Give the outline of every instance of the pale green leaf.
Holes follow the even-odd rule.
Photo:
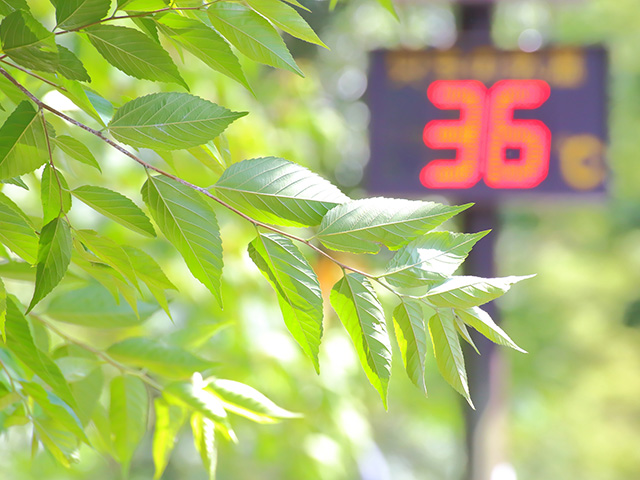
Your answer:
[[[23,10],[28,10],[29,8],[25,0],[0,0],[0,15],[6,16],[16,10],[22,9]]]
[[[148,412],[148,394],[145,386],[141,379],[132,376],[125,375],[116,377],[111,381],[110,392],[110,399],[109,418],[114,447],[117,458],[122,465],[124,473],[128,471],[129,465],[135,450],[146,432]]]
[[[251,90],[244,73],[238,60],[227,43],[215,30],[196,20],[177,15],[171,14],[160,18],[158,25],[162,33],[170,38],[211,68],[231,78]]]
[[[20,103],[0,128],[0,178],[5,179],[19,176],[37,169],[47,161],[47,149],[45,132],[41,117],[29,102],[25,101]]]
[[[117,0],[118,9],[122,10],[133,11],[151,11],[161,9],[166,7],[168,3],[163,0]]]
[[[277,157],[265,157],[246,160],[232,165],[225,171],[215,186],[216,194],[227,203],[257,220],[278,225],[301,226],[311,226],[320,224],[324,215],[338,205],[349,201],[349,198],[329,182],[316,174],[299,165]]]
[[[28,185],[23,181],[21,177],[12,177],[14,178],[0,180],[0,183],[14,185],[28,191],[29,189]]]
[[[36,264],[39,239],[28,217],[7,197],[2,193],[0,193],[0,242],[22,258],[31,264]]]
[[[222,245],[217,220],[213,208],[195,191],[173,180],[162,177],[149,177],[142,189],[142,196],[159,228],[166,237],[179,251],[193,275],[208,288],[220,304],[222,304],[220,288],[222,271]]]
[[[71,207],[71,197],[68,185],[61,172],[53,168],[48,163],[42,173],[41,184],[41,199],[43,211],[43,224],[48,223],[54,219],[67,213]]]
[[[295,37],[310,43],[328,48],[318,37],[313,30],[304,19],[298,14],[296,10],[279,0],[248,0],[248,3],[251,8],[269,20],[277,27]]]
[[[391,373],[391,360],[392,356],[390,342],[386,329],[383,309],[369,280],[360,274],[353,273],[346,275],[334,285],[330,295],[331,304],[351,337],[362,366],[370,382],[378,391],[386,409],[388,384]]]
[[[454,310],[454,325],[456,330],[463,339],[475,350],[477,354],[481,354],[480,353],[471,336],[468,330],[466,325],[462,321],[458,315],[456,315]]]
[[[71,80],[76,80],[90,82],[91,79],[82,63],[72,51],[62,46],[58,45],[57,47],[59,56],[59,64],[56,70],[62,75]]]
[[[258,423],[276,423],[279,419],[298,418],[302,415],[285,410],[280,407],[257,390],[245,384],[231,380],[211,378],[207,380],[209,388],[215,392],[221,399],[226,410],[249,419]]]
[[[312,268],[296,246],[287,238],[281,235],[273,233],[266,233],[258,236],[249,246],[249,255],[273,287],[276,292],[285,323],[292,335],[312,362],[317,372],[319,372],[318,353],[322,335],[323,306],[321,289],[316,275]]]
[[[62,151],[62,152],[80,162],[93,167],[100,171],[101,169],[99,164],[91,152],[82,142],[75,138],[67,135],[60,135],[50,140]]]
[[[470,397],[463,354],[454,324],[454,316],[451,309],[442,309],[430,318],[428,324],[438,368],[445,380],[466,399],[472,408],[474,407]]]
[[[61,281],[66,272],[71,259],[72,243],[70,229],[68,223],[63,218],[56,218],[43,227],[40,236],[38,250],[35,287],[34,294],[27,310],[29,311],[41,300],[52,291],[55,286]]]
[[[76,436],[71,433],[57,421],[49,417],[40,416],[34,418],[33,424],[34,428],[34,443],[32,446],[32,455],[37,451],[37,445],[36,438],[41,442],[45,450],[59,463],[66,468],[70,468],[72,463],[76,463],[78,458],[78,452],[79,442]]]
[[[31,69],[52,72],[56,70],[59,60],[57,47],[54,40],[54,35],[41,24],[26,10],[16,10],[5,17],[0,25],[0,39],[4,53],[18,64]]]
[[[78,407],[76,410],[78,416],[83,425],[87,426],[92,418],[97,406],[98,406],[100,397],[102,393],[104,382],[104,376],[100,367],[92,369],[84,378],[69,383],[74,397],[77,401]]]
[[[200,455],[209,480],[215,480],[217,463],[217,448],[215,434],[215,425],[213,421],[199,413],[194,413],[191,418],[191,427],[195,446]]]
[[[508,291],[512,285],[531,276],[515,276],[496,278],[483,278],[471,276],[456,276],[449,279],[434,287],[425,295],[422,298],[430,304],[436,307],[467,308],[484,304],[499,297]]]
[[[7,294],[4,283],[0,277],[0,337],[2,337],[2,341],[6,343],[6,335],[5,328],[7,308]]]
[[[186,410],[176,405],[170,405],[163,398],[159,397],[154,400],[155,418],[155,426],[153,440],[152,452],[155,469],[154,479],[159,479],[162,475],[168,463],[170,456],[175,444],[176,437],[186,420]]]
[[[103,187],[86,185],[74,189],[71,193],[77,198],[101,214],[136,232],[149,237],[155,237],[156,233],[149,219],[145,214],[132,200],[118,192],[113,191]]]
[[[412,241],[397,252],[387,266],[384,276],[388,283],[394,286],[409,288],[421,286],[428,286],[444,280],[453,274],[462,263],[475,243],[490,232],[485,231],[474,234],[460,234],[448,232],[430,232]]]
[[[183,93],[172,92],[152,94],[137,98],[127,103],[117,110],[108,127],[111,134],[119,141],[140,148],[157,148],[165,150],[171,150],[188,148],[206,143],[221,133],[231,122],[247,114],[244,112],[233,112],[199,97]]]
[[[396,18],[395,19],[399,21],[399,18],[397,13],[395,9],[393,0],[377,0],[380,5],[392,15]]]
[[[146,369],[169,378],[182,379],[187,379],[195,372],[200,372],[215,367],[215,363],[195,355],[190,352],[179,347],[161,343],[151,338],[143,337],[136,337],[123,340],[113,345],[107,349],[107,353],[113,358],[123,363],[137,367]]]
[[[271,24],[261,16],[239,3],[225,2],[219,2],[208,7],[207,11],[211,22],[214,28],[242,53],[253,60],[275,67],[285,69],[304,76],[288,50],[284,42]]]
[[[63,77],[59,77],[56,83],[60,86],[55,89],[73,102],[78,107],[85,113],[90,116],[102,126],[104,126],[105,122],[92,103],[89,99],[88,92],[84,89],[82,84],[75,80],[68,79]]]
[[[431,202],[384,198],[379,197],[352,201],[331,209],[323,219],[316,237],[328,248],[356,253],[377,253],[383,244],[391,250],[395,250],[433,229],[448,219],[466,209],[470,205],[456,206],[448,206]]]
[[[164,289],[176,289],[153,258],[144,252],[134,247],[125,245],[123,247],[129,258],[139,280],[145,283],[154,297],[169,317],[171,317]]]
[[[472,327],[490,340],[497,344],[507,346],[523,353],[527,352],[518,346],[513,341],[504,330],[496,324],[487,312],[478,307],[472,307],[467,309],[455,309],[456,315],[466,324]]]
[[[131,327],[142,323],[158,310],[157,306],[138,301],[137,307],[139,316],[135,314],[129,306],[123,302],[117,303],[109,291],[96,283],[95,285],[67,292],[53,298],[46,311],[47,315],[56,320],[67,323],[89,327],[102,328],[108,328]]]
[[[179,71],[168,53],[157,43],[139,31],[128,27],[109,25],[97,25],[84,30],[91,42],[101,55],[112,65],[127,74],[140,79],[176,83],[188,89],[187,85],[180,75]]]
[[[393,317],[396,336],[400,349],[407,374],[413,383],[426,395],[427,391],[425,381],[426,343],[426,332],[423,309],[417,301],[411,300],[404,300],[393,310]]]
[[[56,14],[57,28],[68,30],[77,29],[98,21],[105,17],[109,11],[111,0],[62,0],[56,3]]]

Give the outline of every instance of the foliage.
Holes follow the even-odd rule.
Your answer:
[[[141,334],[136,329],[162,308],[171,317],[169,290],[176,288],[154,257],[138,247],[141,238],[165,237],[180,255],[191,273],[222,306],[224,225],[216,217],[232,212],[255,227],[255,239],[248,244],[248,255],[275,290],[286,327],[318,372],[324,312],[321,284],[313,265],[320,257],[340,267],[342,274],[330,293],[330,303],[347,330],[364,371],[386,408],[392,353],[383,304],[374,284],[397,298],[393,316],[396,335],[409,379],[425,392],[426,330],[428,326],[441,375],[471,403],[458,334],[467,337],[466,324],[498,343],[518,348],[479,306],[504,294],[520,277],[485,279],[452,275],[485,232],[467,235],[431,231],[466,208],[423,201],[376,198],[352,200],[328,181],[300,165],[275,156],[234,161],[225,154],[224,131],[244,115],[187,92],[156,92],[123,101],[106,88],[96,91],[87,84],[95,73],[84,65],[95,51],[114,68],[135,79],[172,84],[189,91],[189,85],[174,58],[187,52],[248,90],[245,60],[237,59],[236,50],[253,61],[303,74],[275,27],[310,43],[324,45],[295,9],[277,0],[252,0],[245,3],[148,0],[53,1],[56,25],[50,32],[24,1],[0,2],[1,76],[7,114],[0,131],[0,180],[15,187],[0,195],[0,240],[4,246],[2,272],[9,288],[0,292],[1,364],[0,387],[1,429],[32,423],[34,452],[39,444],[65,467],[75,461],[81,443],[117,459],[126,477],[134,452],[148,430],[154,429],[153,454],[157,479],[163,474],[178,433],[189,419],[195,443],[209,477],[215,476],[218,438],[237,441],[229,412],[263,424],[296,417],[248,385],[218,377],[219,363],[169,338]],[[87,132],[144,168],[146,178],[136,199],[101,185],[86,184],[96,171],[110,173],[114,167],[85,145],[81,131]],[[120,243],[104,233],[75,224],[75,200],[139,236]],[[396,252],[382,274],[367,273],[339,259],[334,252],[377,254],[382,247]],[[174,152],[188,151],[216,181],[207,188],[180,176]],[[56,92],[74,103],[78,120],[42,100],[47,92]],[[84,339],[78,329],[118,329],[107,343]],[[36,197],[43,215],[26,215],[18,199]],[[32,294],[12,282],[26,279]]]

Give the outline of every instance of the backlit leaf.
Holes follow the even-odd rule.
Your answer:
[[[18,64],[31,69],[52,72],[56,70],[59,60],[57,47],[54,40],[54,35],[40,23],[26,10],[16,10],[5,17],[0,25],[0,39],[4,53]]]
[[[110,7],[110,0],[61,0],[56,3],[56,15],[57,27],[61,29],[70,30],[85,26],[100,20],[106,16]]]
[[[71,207],[71,196],[68,189],[68,185],[61,172],[52,168],[48,163],[42,173],[41,184],[41,198],[43,210],[43,223],[49,223],[51,220],[67,213]]]
[[[501,345],[507,346],[523,353],[526,353],[526,351],[517,346],[504,330],[498,326],[487,312],[478,307],[473,307],[466,309],[454,309],[457,316],[466,324],[472,327],[490,340]]]
[[[480,353],[471,336],[466,326],[459,317],[454,311],[454,325],[456,330],[463,339],[475,350],[477,354],[481,354]]]
[[[170,455],[174,447],[177,434],[185,422],[187,413],[184,408],[174,405],[170,405],[163,398],[159,397],[154,400],[155,420],[155,425],[152,451],[155,469],[154,479],[159,479],[162,475],[168,463]]]
[[[0,336],[3,342],[6,342],[6,334],[5,329],[7,306],[7,294],[4,283],[0,277]]]
[[[2,193],[0,193],[0,242],[22,258],[31,264],[36,264],[39,238],[27,216],[19,209],[17,205]]]
[[[115,452],[118,460],[122,464],[124,473],[128,471],[129,465],[135,450],[146,432],[148,413],[148,395],[144,383],[137,377],[124,375],[115,377],[111,382],[110,391],[110,400],[109,417]]]
[[[426,341],[426,331],[424,319],[424,313],[420,304],[413,300],[404,300],[393,310],[393,317],[396,336],[403,360],[406,372],[413,383],[426,394],[427,392],[425,381]]]
[[[27,11],[29,8],[25,0],[0,0],[0,14],[5,16],[16,10],[22,9]]]
[[[143,251],[133,247],[125,245],[123,247],[129,258],[139,280],[145,283],[156,300],[166,313],[171,317],[164,289],[176,289],[176,287],[171,283],[155,260]]]
[[[89,149],[81,142],[76,138],[66,135],[60,135],[50,140],[51,142],[57,146],[62,152],[80,162],[93,167],[100,171],[101,169],[97,161]]]
[[[201,457],[205,470],[207,473],[209,480],[215,480],[217,463],[217,449],[215,433],[215,425],[213,421],[199,413],[194,413],[191,418],[191,427],[195,446]]]
[[[60,45],[57,46],[59,57],[59,63],[57,69],[57,71],[68,79],[90,82],[91,79],[82,63],[72,51]]]
[[[269,20],[277,27],[295,37],[310,43],[319,45],[327,48],[325,44],[321,41],[313,30],[304,19],[298,14],[296,10],[279,0],[248,0],[249,6],[256,11]]]

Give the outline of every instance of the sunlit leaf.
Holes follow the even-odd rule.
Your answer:
[[[71,196],[68,189],[68,185],[64,177],[61,172],[53,168],[48,163],[42,173],[41,184],[41,199],[43,211],[43,223],[48,223],[58,217],[67,213],[71,207]]]
[[[277,27],[295,37],[310,43],[319,45],[327,48],[325,44],[321,41],[313,30],[304,19],[300,16],[296,10],[279,0],[248,0],[249,6],[269,20]]]
[[[124,472],[128,471],[131,459],[138,445],[146,432],[148,413],[148,395],[145,385],[139,378],[127,375],[115,377],[111,382],[110,391],[110,398],[109,417],[115,452]]]
[[[154,479],[159,479],[162,475],[168,463],[170,455],[174,447],[177,434],[185,422],[187,414],[184,408],[176,405],[170,405],[163,398],[159,397],[154,400],[155,420],[155,425],[152,451],[155,469]]]
[[[72,51],[60,45],[57,46],[59,57],[59,63],[57,69],[58,72],[70,80],[76,80],[90,82],[91,79],[82,63]]]
[[[7,308],[7,294],[4,283],[0,277],[0,336],[3,342],[6,342],[6,335],[5,328]]]
[[[50,140],[51,142],[57,146],[62,152],[80,162],[93,167],[100,171],[101,169],[97,161],[89,149],[80,141],[74,137],[66,135],[60,135]]]
[[[194,442],[196,449],[199,453],[209,480],[215,480],[217,463],[217,449],[215,433],[215,425],[213,421],[199,413],[194,413],[191,418],[191,425]]]
[[[461,308],[455,310],[456,315],[466,324],[472,327],[493,342],[502,345],[507,346],[523,353],[526,353],[526,351],[517,346],[504,330],[498,326],[487,312],[478,307],[472,307],[467,309]]]
[[[105,17],[109,11],[111,0],[61,0],[56,3],[56,15],[57,27],[62,29],[69,30],[75,29],[93,23]]]
[[[57,67],[59,60],[57,47],[54,40],[54,35],[40,23],[26,10],[16,10],[5,17],[0,25],[0,40],[2,44],[2,49],[6,55],[17,63],[28,68],[50,72],[54,72]]]
[[[18,206],[2,193],[0,193],[0,242],[22,258],[31,264],[36,263],[37,257],[39,239],[28,217],[20,210]]]
[[[411,300],[404,300],[393,310],[393,317],[396,336],[400,349],[407,374],[413,383],[426,394],[427,392],[425,381],[426,343],[426,330],[423,310],[421,306],[417,301]]]
[[[25,0],[0,0],[0,14],[5,16],[11,13],[16,10],[22,9],[27,11],[29,8]]]
[[[468,330],[466,325],[462,321],[459,316],[454,313],[454,325],[456,330],[463,339],[475,350],[477,354],[481,354],[480,353]]]
[[[171,317],[164,289],[176,289],[176,287],[171,283],[155,260],[150,256],[137,248],[125,245],[123,248],[127,254],[132,265],[139,280],[145,283],[156,300],[166,313]]]

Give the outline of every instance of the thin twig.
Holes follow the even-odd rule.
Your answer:
[[[41,108],[39,111],[42,121],[48,153],[49,159],[49,164],[58,185],[58,190],[60,205],[60,210],[59,215],[64,214],[64,203],[63,190],[64,188],[62,183],[58,172],[55,166],[53,159],[52,150],[48,133],[46,121],[44,114],[44,110]]]
[[[62,90],[67,92],[66,88],[63,87],[54,83],[18,65],[9,62],[0,57],[0,61],[5,64],[11,67],[21,71],[28,75],[54,87],[54,88]]]

